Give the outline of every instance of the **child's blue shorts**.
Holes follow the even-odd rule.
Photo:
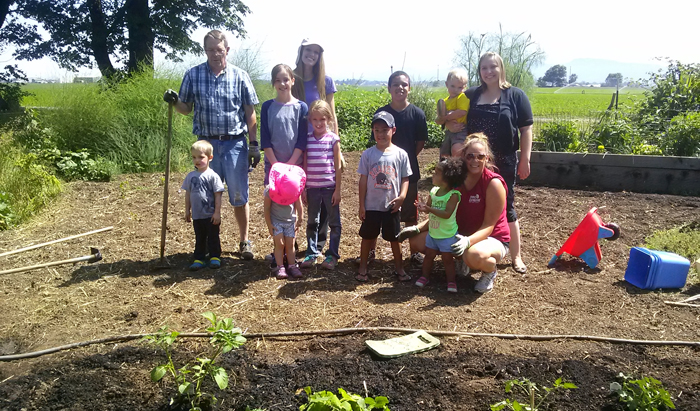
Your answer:
[[[435,239],[429,235],[426,238],[426,247],[443,253],[452,252],[451,247],[457,240],[456,236],[451,237],[443,239]]]

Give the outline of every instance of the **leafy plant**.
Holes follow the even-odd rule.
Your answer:
[[[81,149],[76,152],[68,151],[63,151],[55,149],[45,149],[38,151],[40,157],[56,169],[57,174],[67,181],[77,180],[96,181],[109,181],[112,175],[117,173],[117,166],[102,157],[93,155],[86,149]]]
[[[621,112],[611,111],[606,113],[602,116],[601,121],[595,129],[593,134],[594,142],[599,145],[604,147],[608,153],[625,154],[632,153],[632,148],[639,143],[639,134],[632,121]]]
[[[673,118],[666,133],[666,137],[661,140],[661,145],[664,153],[676,156],[700,156],[700,112],[682,114]]]
[[[661,382],[651,377],[645,377],[634,380],[629,376],[620,373],[618,376],[622,383],[614,382],[610,384],[610,391],[618,396],[619,401],[625,404],[627,410],[650,411],[659,411],[676,408],[668,391],[664,389]]]
[[[307,386],[303,389],[308,398],[308,403],[300,406],[299,411],[351,411],[382,410],[389,411],[388,405],[389,401],[386,397],[381,396],[373,397],[363,397],[356,394],[348,393],[340,387],[338,391],[340,398],[332,392],[328,391],[312,392],[312,388]]]
[[[572,121],[558,121],[554,122],[546,123],[541,127],[540,136],[544,142],[547,151],[569,151],[577,145],[579,133],[575,123]]]
[[[28,81],[28,79],[24,72],[18,69],[17,65],[6,65],[3,71],[0,71],[0,111],[11,110],[17,110],[20,108],[20,104],[23,98],[30,95],[30,93],[22,89],[22,85]]]
[[[562,390],[577,389],[578,387],[572,383],[564,382],[562,378],[558,378],[554,383],[552,387],[540,386],[526,378],[520,380],[516,379],[510,380],[505,383],[505,392],[508,394],[518,391],[526,398],[525,402],[520,402],[515,399],[506,399],[490,406],[491,411],[498,411],[506,409],[516,411],[533,411],[542,410],[543,405],[551,393]]]
[[[240,328],[234,328],[233,322],[231,318],[218,319],[214,313],[207,312],[202,314],[212,325],[205,330],[212,334],[210,341],[211,349],[207,356],[198,356],[194,362],[186,364],[177,369],[172,358],[172,348],[180,333],[176,331],[170,331],[165,327],[161,328],[157,333],[144,337],[144,340],[164,350],[167,357],[167,362],[153,368],[151,372],[151,381],[158,382],[169,374],[177,386],[178,397],[171,399],[171,405],[175,402],[184,403],[189,403],[192,411],[210,407],[216,404],[217,400],[215,396],[204,391],[202,385],[208,375],[222,391],[228,387],[229,377],[225,369],[214,364],[219,356],[243,345],[246,340],[241,334]]]

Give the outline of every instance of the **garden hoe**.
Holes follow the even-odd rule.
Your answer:
[[[172,125],[173,103],[168,103],[168,119],[167,142],[166,165],[164,187],[164,193],[163,206],[161,230],[160,255],[160,259],[159,264],[155,267],[158,269],[166,269],[171,267],[166,258],[165,257],[165,248],[167,223],[169,188],[171,151],[172,145]]]
[[[64,260],[40,264],[38,265],[24,267],[2,271],[0,271],[0,275],[5,274],[15,273],[28,271],[41,268],[59,265],[74,263],[85,261],[89,263],[93,263],[101,260],[102,256],[100,252],[97,248],[91,248],[91,254],[84,256],[71,259]]]

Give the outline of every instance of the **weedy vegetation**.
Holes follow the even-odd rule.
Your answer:
[[[508,398],[490,406],[491,411],[511,410],[514,411],[536,411],[545,409],[550,394],[560,391],[578,388],[574,383],[564,382],[562,378],[558,378],[551,387],[541,385],[539,386],[527,378],[510,380],[505,383],[505,394],[513,394],[513,398]],[[519,394],[525,400],[519,401],[515,398],[515,394]]]
[[[176,331],[170,331],[165,327],[155,334],[145,337],[145,341],[164,350],[168,361],[153,368],[151,372],[151,378],[153,382],[158,382],[168,374],[177,387],[177,397],[172,398],[170,403],[189,404],[191,411],[199,411],[203,409],[209,409],[217,403],[217,398],[212,394],[205,391],[203,385],[208,376],[214,381],[220,390],[224,390],[228,387],[229,379],[227,371],[222,367],[216,365],[216,360],[219,356],[243,345],[247,341],[241,334],[240,328],[235,328],[231,318],[218,319],[214,313],[207,312],[202,314],[212,325],[205,330],[211,334],[209,352],[178,368],[174,363],[172,356],[173,347],[180,333]]]
[[[668,391],[663,386],[662,382],[650,377],[644,377],[639,379],[635,379],[620,372],[618,379],[621,382],[614,382],[610,384],[610,390],[612,394],[616,395],[620,402],[625,403],[625,409],[632,411],[662,411],[676,408]]]
[[[381,396],[373,397],[363,397],[356,394],[348,393],[340,387],[338,390],[339,397],[330,391],[325,391],[313,392],[311,387],[306,386],[303,390],[306,394],[308,398],[308,403],[300,406],[299,411],[361,411],[378,410],[389,411],[388,405],[389,401],[386,397]]]

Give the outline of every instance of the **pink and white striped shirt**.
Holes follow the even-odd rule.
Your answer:
[[[339,137],[334,133],[329,131],[320,138],[316,138],[313,133],[309,133],[308,137],[306,151],[307,159],[306,176],[307,174],[306,187],[311,188],[331,188],[335,187],[335,171],[334,156],[333,152],[335,144],[339,143]]]

